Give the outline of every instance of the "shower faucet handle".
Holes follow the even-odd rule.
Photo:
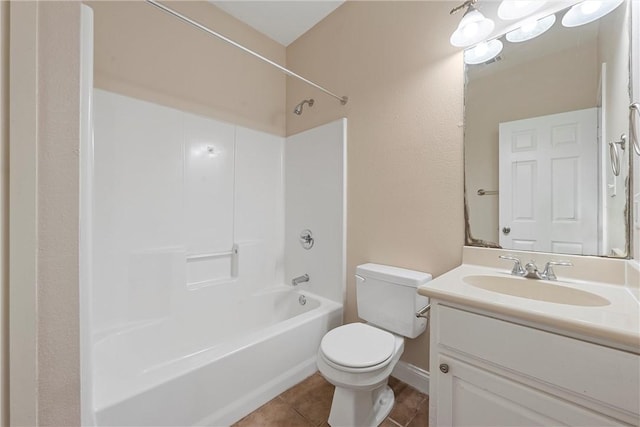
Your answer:
[[[303,230],[302,230],[299,236],[299,241],[303,248],[307,250],[310,250],[314,245],[314,241],[313,234],[310,229],[305,229]]]

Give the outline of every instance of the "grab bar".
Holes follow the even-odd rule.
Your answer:
[[[630,123],[631,143],[632,143],[635,153],[640,156],[640,142],[638,138],[638,132],[637,128],[636,115],[634,114],[634,110],[640,117],[640,103],[632,103],[629,107],[630,111],[630,115],[629,119]]]
[[[192,255],[187,255],[186,260],[194,260],[210,258],[217,258],[221,257],[237,255],[238,253],[238,245],[234,243],[231,250],[227,251],[211,253]]]
[[[498,191],[496,190],[490,190],[479,189],[477,190],[477,194],[478,196],[493,195],[498,195]]]
[[[609,142],[609,152],[611,159],[611,165],[614,176],[619,176],[620,172],[620,154],[618,150],[618,144],[624,151],[626,146],[626,136],[623,132],[620,137],[620,140],[618,141]]]

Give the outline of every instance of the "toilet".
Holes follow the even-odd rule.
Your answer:
[[[378,426],[388,415],[393,407],[395,398],[392,390],[387,384],[388,378],[403,352],[405,337],[415,338],[426,330],[427,319],[416,317],[416,312],[428,304],[428,298],[418,294],[416,288],[432,279],[430,274],[390,266],[368,263],[356,267],[358,316],[367,323],[351,323],[332,329],[322,339],[317,358],[318,369],[325,379],[335,386],[335,390],[328,422],[332,427],[355,426]]]

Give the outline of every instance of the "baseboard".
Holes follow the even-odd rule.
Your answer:
[[[403,361],[399,361],[392,372],[392,376],[406,383],[421,392],[427,394],[429,393],[429,372],[416,366]]]

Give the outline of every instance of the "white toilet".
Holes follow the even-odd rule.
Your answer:
[[[393,407],[395,395],[386,382],[404,349],[404,337],[415,338],[426,330],[426,319],[416,317],[416,312],[428,304],[428,298],[418,294],[416,288],[432,279],[430,274],[389,266],[368,263],[356,267],[358,316],[368,322],[347,324],[329,331],[322,339],[317,359],[318,370],[335,388],[331,410],[328,422],[332,427],[377,426],[385,419]]]

